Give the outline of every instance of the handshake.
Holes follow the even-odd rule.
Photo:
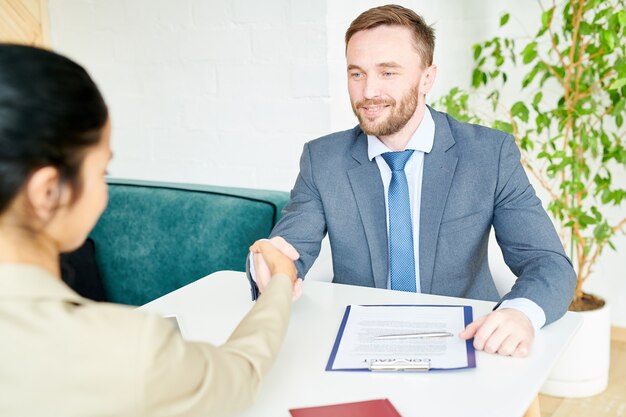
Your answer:
[[[293,262],[299,258],[299,254],[292,245],[291,245],[281,237],[277,236],[270,239],[262,239],[255,242],[250,248],[255,275],[256,282],[261,294],[265,289],[272,277],[277,274],[285,274],[290,278],[293,284],[293,300],[296,300],[301,294],[303,280],[297,277],[297,271]]]

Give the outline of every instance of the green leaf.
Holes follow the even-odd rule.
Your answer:
[[[528,64],[532,62],[537,56],[537,52],[535,51],[529,51],[529,52],[523,55],[523,62],[524,64]]]
[[[621,26],[626,26],[626,12],[625,10],[621,10],[617,15],[618,21]]]
[[[536,118],[537,132],[538,133],[540,134],[543,130],[544,128],[548,128],[550,125],[551,121],[549,117],[546,113],[539,113]]]
[[[571,5],[569,3],[565,3],[565,7],[563,7],[562,14],[563,21],[562,25],[562,29],[561,29],[563,33],[569,33],[571,34],[573,30],[572,17],[573,19],[574,12],[572,9]]]
[[[484,82],[485,78],[485,74],[481,71],[478,69],[474,69],[472,76],[472,87],[477,88]]]
[[[621,96],[619,92],[615,90],[608,90],[609,96],[610,99],[613,104],[616,104],[621,98]]]
[[[609,51],[607,52],[611,52],[614,50],[617,40],[617,38],[614,32],[607,30],[603,30],[600,38],[602,45]]]
[[[537,52],[536,50],[537,44],[538,43],[533,41],[526,46],[522,52],[523,60],[523,64],[527,64],[533,61],[537,56]]]
[[[556,174],[562,170],[562,165],[560,164],[550,164],[546,170],[547,175],[551,178],[553,178]]]
[[[594,109],[592,104],[590,100],[581,100],[576,103],[576,104],[574,108],[577,114],[580,115],[588,115],[594,113]]]
[[[522,121],[527,122],[528,122],[529,115],[529,111],[527,107],[523,102],[519,101],[518,100],[511,108],[511,112],[514,117],[519,117]]]
[[[612,7],[608,7],[602,10],[597,13],[594,19],[594,22],[598,22],[605,17],[611,16],[613,14],[614,10]]]
[[[500,27],[504,26],[508,22],[510,17],[509,13],[507,13],[503,15],[500,20]]]
[[[542,13],[542,24],[544,27],[548,25],[549,22],[551,22],[554,11],[554,7],[551,8],[547,10]]]
[[[609,225],[605,222],[603,223],[597,224],[597,225],[594,229],[593,234],[596,239],[600,241],[603,241],[608,239],[612,234],[612,230]]]
[[[611,13],[609,15],[608,22],[608,26],[611,30],[618,31],[620,30],[619,14],[616,9],[611,9]]]
[[[616,102],[613,109],[611,113],[616,117],[620,115],[626,108],[626,99],[623,98]]]
[[[536,109],[538,105],[541,101],[543,97],[543,94],[540,90],[535,96],[533,100],[532,105]]]
[[[617,72],[619,77],[626,77],[626,57],[623,57],[616,60],[615,63],[614,67]]]
[[[595,217],[597,222],[599,222],[601,221],[603,216],[602,215],[598,209],[594,206],[592,206],[591,209],[591,211]]]
[[[490,100],[495,103],[496,103],[499,101],[500,95],[500,91],[498,90],[494,90],[486,97]]]
[[[624,86],[626,85],[626,78],[622,78],[614,81],[609,88],[609,90],[616,90],[620,89]]]
[[[525,75],[522,81],[522,87],[524,88],[528,86],[533,80],[542,66],[541,63],[537,63],[529,73]]]
[[[513,133],[513,129],[511,124],[500,120],[496,120],[493,125],[494,128],[505,132],[511,134]]]
[[[475,61],[477,60],[480,55],[482,51],[482,46],[479,44],[475,44],[473,47],[473,56]]]
[[[584,213],[581,213],[577,220],[581,228],[581,229],[585,229],[588,225],[596,224],[597,223],[595,218],[588,215]]]
[[[580,23],[579,30],[581,34],[586,36],[591,34],[594,32],[593,29],[592,25],[584,21],[583,21]]]
[[[521,148],[525,151],[531,152],[534,148],[534,142],[527,137],[523,137],[520,141]]]
[[[539,30],[535,36],[535,38],[540,38],[548,29],[548,27],[544,26]]]

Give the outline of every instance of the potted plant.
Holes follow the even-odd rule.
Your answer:
[[[604,299],[583,292],[583,285],[593,273],[594,267],[606,247],[614,248],[613,241],[616,235],[626,230],[626,219],[622,203],[626,202],[626,192],[615,179],[626,177],[626,130],[623,125],[626,114],[626,0],[570,0],[558,4],[553,0],[550,4],[542,4],[541,24],[537,33],[529,39],[498,36],[473,46],[474,67],[471,91],[454,88],[437,102],[451,115],[461,120],[486,124],[511,133],[521,149],[523,166],[549,198],[547,208],[557,226],[563,243],[574,265],[578,279],[575,294],[569,310],[586,312],[583,326],[544,386],[543,393],[563,396],[588,396],[602,391],[607,385],[610,347],[610,317]],[[521,90],[511,89],[514,76],[521,77]],[[500,18],[500,27],[506,26],[511,16],[507,13]],[[581,357],[593,357],[592,365],[586,367]],[[567,360],[575,360],[576,364],[568,365]],[[599,346],[586,346],[597,341]],[[580,370],[582,375],[570,375]],[[586,336],[585,331],[595,332]]]

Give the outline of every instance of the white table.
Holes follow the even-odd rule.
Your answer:
[[[384,398],[389,398],[403,417],[447,416],[454,417],[487,417],[522,416],[536,395],[554,363],[582,322],[582,318],[576,313],[567,313],[563,318],[541,330],[537,336],[530,357],[521,359],[476,352],[477,369],[419,373],[390,373],[326,372],[325,367],[347,304],[462,304],[474,306],[474,318],[489,313],[495,304],[489,302],[318,282],[305,282],[302,297],[294,303],[291,320],[284,344],[274,366],[267,376],[257,402],[239,417],[288,417],[291,408]],[[178,315],[185,338],[222,344],[253,304],[245,274],[240,272],[219,271],[145,305],[142,309],[166,315]]]

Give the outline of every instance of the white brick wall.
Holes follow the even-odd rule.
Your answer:
[[[113,123],[113,145],[115,157],[110,170],[113,176],[133,178],[289,190],[298,172],[298,160],[304,142],[327,133],[352,127],[357,122],[350,109],[346,86],[343,36],[350,22],[362,11],[387,2],[369,0],[49,0],[53,48],[83,64],[97,81],[109,104]],[[439,70],[431,101],[454,85],[469,85],[472,43],[498,34],[499,17],[503,10],[511,11],[513,17],[505,31],[523,36],[536,30],[535,22],[539,7],[536,3],[486,0],[450,0],[442,1],[409,0],[398,2],[415,10],[435,25],[437,37],[435,60]],[[607,252],[588,286],[612,302],[614,324],[626,327],[626,285],[623,262],[616,253]],[[616,242],[622,255],[626,250],[626,237]]]
[[[326,3],[302,0],[117,0],[49,0],[53,47],[83,64],[98,82],[111,109],[115,157],[110,170],[113,176],[289,190],[297,174],[299,156],[304,142],[327,133],[330,128],[326,27]]]

